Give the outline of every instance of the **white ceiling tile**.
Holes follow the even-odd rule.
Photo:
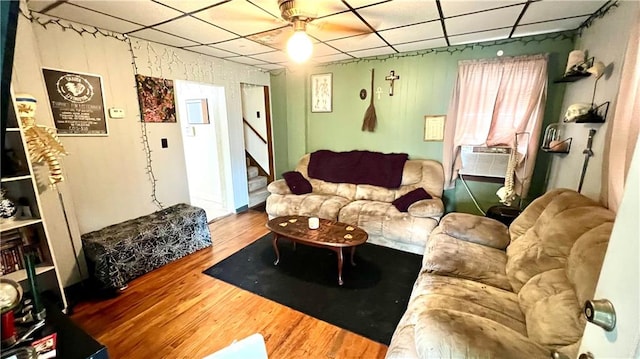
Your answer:
[[[444,38],[436,38],[438,39],[433,39],[402,44],[394,45],[397,50],[401,52],[408,52],[427,49],[448,46]]]
[[[258,59],[264,62],[277,63],[286,62],[290,60],[290,59],[286,53],[282,51],[275,51],[267,53],[254,55],[252,57],[256,59]]]
[[[129,34],[130,36],[156,42],[167,45],[178,47],[198,45],[198,44],[192,41],[180,38],[157,30],[151,29],[144,29],[142,30],[133,32]]]
[[[379,47],[387,45],[376,35],[374,34],[365,34],[337,40],[329,41],[326,43],[344,52],[351,51],[355,51]]]
[[[283,27],[283,28],[272,30],[248,36],[247,38],[249,39],[265,45],[280,49],[285,49],[287,42],[293,33],[293,29],[290,27]]]
[[[504,39],[508,38],[512,28],[505,28],[503,29],[472,33],[462,35],[454,36],[449,36],[449,41],[451,45],[457,45],[471,43]]]
[[[188,0],[157,0],[155,1],[166,5],[178,10],[185,12],[191,12],[202,9],[217,3],[221,2],[220,0],[214,1],[206,1],[198,0],[194,1]]]
[[[320,40],[325,41],[347,37],[360,34],[372,33],[371,31],[357,16],[350,12],[339,14],[320,19],[315,20],[309,23],[307,27],[307,32],[311,35]]]
[[[266,62],[248,57],[241,56],[243,57],[232,57],[224,59],[227,60],[244,64],[250,65],[265,64],[265,63]]]
[[[530,4],[520,22],[520,24],[526,24],[543,21],[586,15],[590,15],[600,8],[606,1],[538,1]]]
[[[257,67],[268,70],[275,70],[284,68],[284,65],[278,64],[259,64],[261,65],[256,65]]]
[[[192,14],[196,17],[243,36],[261,32],[281,27],[288,24],[281,19],[272,15],[256,6],[246,1],[235,0]]]
[[[69,1],[80,6],[134,22],[148,26],[156,24],[182,15],[181,12],[174,10],[160,4],[155,3],[150,0],[126,1],[89,1],[73,0]]]
[[[66,3],[64,3],[59,6],[46,13],[47,14],[64,19],[116,32],[121,33],[126,33],[140,28],[143,26],[122,20],[90,10]]]
[[[521,12],[523,6],[513,6],[506,8],[500,9],[474,14],[445,19],[445,27],[449,36],[468,33],[471,32],[487,30],[505,27],[513,26]]]
[[[41,12],[42,10],[56,2],[58,1],[54,0],[28,0],[27,2],[28,8],[32,10],[32,11]]]
[[[155,27],[157,29],[205,44],[219,42],[231,39],[238,36],[195,18],[188,16],[186,16]]]
[[[519,25],[514,32],[513,37],[520,37],[525,36],[545,33],[556,32],[567,30],[571,30],[575,29],[583,22],[589,17],[587,16],[553,21],[524,25]]]
[[[445,18],[465,14],[481,11],[502,7],[522,3],[525,1],[477,1],[479,0],[471,1],[447,0],[442,0],[441,3],[443,14]]]
[[[385,46],[383,47],[377,48],[358,51],[353,52],[349,52],[349,55],[359,58],[375,56],[394,54],[397,53],[391,47]]]
[[[199,45],[201,46],[196,46],[185,48],[185,49],[212,56],[221,58],[238,56],[237,55],[237,54],[227,51],[215,48],[215,47],[203,45]]]
[[[215,44],[215,47],[220,48],[224,50],[231,51],[243,55],[249,55],[261,53],[270,52],[275,49],[268,47],[247,39],[241,38]]]
[[[313,51],[312,56],[323,56],[335,54],[340,53],[339,51],[323,43],[315,43],[313,47]]]
[[[364,8],[357,11],[369,24],[377,30],[381,30],[428,21],[434,20],[439,18],[436,2],[432,0],[413,1],[407,0],[397,0],[376,5]]]
[[[380,31],[379,34],[387,41],[392,44],[410,42],[441,37],[443,37],[442,27],[440,21],[433,21],[427,23],[403,27],[390,30]]]
[[[349,59],[352,59],[352,57],[346,54],[333,54],[335,55],[331,55],[319,57],[314,57],[312,60],[317,63],[324,63],[338,61]]]

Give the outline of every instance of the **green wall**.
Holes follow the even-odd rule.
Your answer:
[[[564,85],[553,84],[552,80],[562,75],[568,54],[574,47],[573,37],[557,36],[557,39],[526,38],[501,44],[489,43],[468,46],[463,51],[420,54],[410,53],[385,59],[370,58],[358,61],[329,64],[303,68],[292,68],[273,72],[271,77],[276,153],[287,158],[276,158],[276,174],[293,169],[301,155],[320,149],[343,151],[358,149],[385,152],[407,152],[411,158],[442,159],[442,142],[423,142],[424,116],[446,114],[457,73],[457,64],[460,60],[496,57],[497,50],[504,50],[504,56],[544,53],[549,53],[549,76],[548,97],[543,128],[550,123],[557,122],[560,115]],[[321,73],[333,73],[333,113],[310,113],[310,98],[309,75]],[[444,196],[448,211],[478,212],[464,188],[459,182],[455,189],[446,191]],[[374,92],[374,101],[378,122],[376,131],[372,133],[360,131],[364,114],[370,102],[370,78],[371,68],[375,69],[375,88],[381,87],[383,91],[379,100]],[[502,185],[482,182],[468,182],[472,192],[485,210],[492,205],[498,204],[495,192]],[[550,156],[542,151],[538,156],[530,197],[537,197],[543,190]],[[395,96],[388,96],[389,82],[383,79],[393,69],[401,78],[395,82]],[[369,94],[365,100],[359,99],[359,91],[364,88]]]

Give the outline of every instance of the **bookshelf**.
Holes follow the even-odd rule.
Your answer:
[[[0,224],[0,278],[13,280],[19,283],[25,292],[30,292],[29,282],[25,265],[24,254],[31,253],[35,256],[36,264],[35,272],[39,291],[51,291],[58,296],[65,310],[68,305],[57,268],[55,255],[47,229],[46,221],[40,200],[40,191],[49,190],[38,183],[38,179],[34,172],[34,168],[28,156],[27,146],[19,120],[16,115],[16,110],[12,91],[11,102],[6,119],[6,130],[3,134],[2,155],[2,172],[0,178],[0,186],[6,192],[5,197],[14,202],[17,208],[16,216],[7,219],[3,218]]]

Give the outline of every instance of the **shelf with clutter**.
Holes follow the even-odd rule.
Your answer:
[[[572,141],[572,137],[567,138],[563,138],[563,134],[565,125],[561,123],[556,123],[550,125],[546,128],[541,149],[542,150],[549,153],[566,154],[570,152]]]
[[[585,55],[583,51],[579,50],[575,50],[570,53],[566,70],[564,75],[561,79],[554,81],[555,83],[564,82],[572,82],[578,79],[594,76],[595,80],[591,103],[589,104],[574,104],[569,106],[563,122],[588,123],[604,123],[608,113],[610,102],[608,101],[598,105],[595,102],[595,97],[598,81],[604,75],[608,68],[602,61],[595,61],[594,56],[585,60]]]

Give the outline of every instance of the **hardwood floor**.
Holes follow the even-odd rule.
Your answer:
[[[201,272],[268,233],[265,225],[267,218],[265,213],[251,210],[244,213],[227,217],[210,225],[214,245],[169,264],[132,281],[127,289],[116,298],[97,301],[85,301],[76,305],[72,318],[84,329],[107,347],[111,358],[201,358],[254,333],[260,333],[264,336],[268,353],[270,359],[287,358],[383,358],[387,350],[386,346],[314,318],[206,275]]]

